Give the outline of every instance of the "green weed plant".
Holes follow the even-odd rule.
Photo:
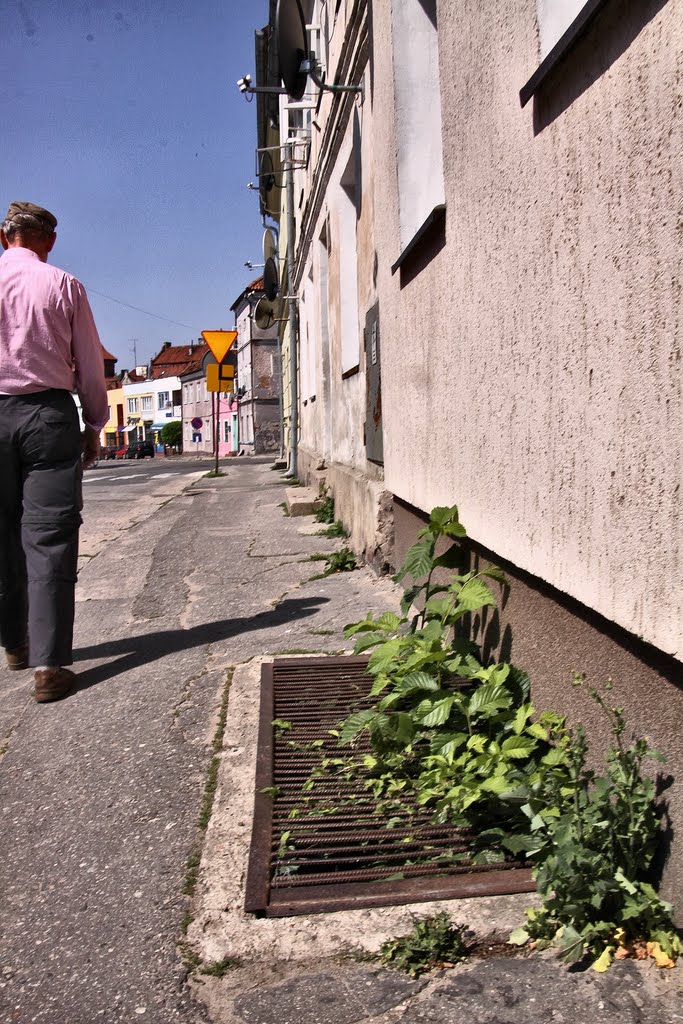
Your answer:
[[[661,834],[653,782],[642,774],[643,761],[659,757],[643,738],[624,744],[625,721],[621,709],[611,708],[595,690],[591,694],[609,718],[613,737],[603,776],[586,768],[587,744],[584,728],[568,729],[564,717],[548,710],[537,714],[526,673],[508,662],[484,663],[481,650],[466,636],[467,617],[497,604],[490,585],[507,586],[503,573],[495,567],[463,572],[465,531],[455,507],[435,507],[394,581],[414,580],[404,593],[400,615],[389,612],[346,626],[345,637],[356,637],[354,654],[369,652],[368,672],[373,678],[374,707],[351,713],[339,728],[339,743],[354,750],[362,733],[369,734],[371,753],[357,754],[348,771],[362,772],[378,804],[410,793],[417,804],[432,808],[436,820],[475,828],[477,835],[476,863],[495,863],[515,854],[531,859],[543,907],[528,912],[527,926],[512,933],[511,942],[557,943],[567,961],[589,956],[600,971],[613,959],[644,946],[662,966],[673,962],[682,948],[671,921],[671,907],[659,898],[648,876]]]
[[[406,936],[385,942],[380,949],[380,959],[383,964],[407,972],[411,977],[418,978],[424,973],[439,967],[452,966],[468,957],[473,936],[464,925],[452,925],[448,913],[440,912],[433,916],[415,920],[414,929]]]

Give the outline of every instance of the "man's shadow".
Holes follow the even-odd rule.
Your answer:
[[[77,661],[115,657],[115,661],[90,668],[78,674],[78,689],[82,690],[98,684],[117,675],[143,666],[168,655],[229,639],[250,631],[273,628],[313,615],[329,599],[322,597],[285,599],[274,609],[250,617],[226,619],[202,624],[185,630],[181,629],[161,631],[109,641],[75,650],[73,658]]]

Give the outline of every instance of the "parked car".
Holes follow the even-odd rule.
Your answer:
[[[132,442],[128,447],[126,453],[126,459],[142,459],[147,456],[154,457],[154,443],[150,440]]]
[[[109,445],[102,448],[100,454],[100,460],[113,460],[117,458],[117,454],[120,449],[115,445]]]
[[[122,460],[126,458],[128,446],[126,445],[116,449],[114,457],[117,460]]]

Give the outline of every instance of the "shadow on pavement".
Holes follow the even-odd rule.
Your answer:
[[[100,644],[79,648],[74,651],[74,662],[96,659],[117,657],[115,661],[88,669],[78,674],[78,690],[83,690],[103,682],[115,676],[150,663],[168,655],[229,639],[247,632],[276,627],[314,614],[330,599],[322,597],[285,599],[272,611],[263,612],[251,617],[226,619],[203,624],[185,630],[181,629],[160,631],[108,641]]]

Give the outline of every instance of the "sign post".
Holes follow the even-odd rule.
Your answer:
[[[226,391],[234,389],[233,379],[234,375],[234,367],[223,366],[228,353],[238,336],[238,332],[234,330],[205,330],[201,332],[204,339],[208,345],[217,363],[215,373],[216,383],[220,385],[223,371],[232,370],[231,374],[225,373],[224,379],[226,383],[230,380],[231,386],[222,389]],[[211,364],[207,368],[207,390],[216,391],[215,432],[215,464],[214,475],[218,475],[220,435],[220,389],[216,387],[211,387],[209,370],[213,369]]]

